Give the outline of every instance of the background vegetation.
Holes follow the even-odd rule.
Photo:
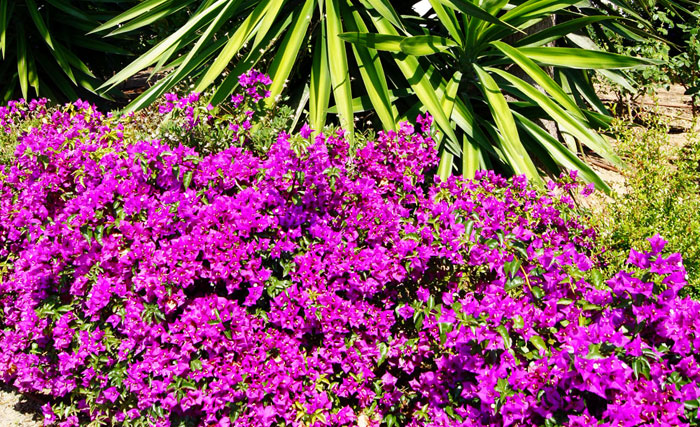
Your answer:
[[[620,119],[597,97],[595,82],[612,82],[627,103],[669,84],[683,84],[695,103],[698,98],[698,14],[695,5],[675,2],[532,0],[429,0],[431,12],[420,16],[411,1],[276,0],[20,0],[0,3],[1,94],[5,98],[48,96],[55,100],[102,97],[129,114],[104,115],[88,101],[59,106],[43,101],[9,102],[0,113],[0,307],[0,379],[28,392],[50,392],[54,399],[43,408],[46,420],[79,423],[112,419],[124,425],[188,425],[231,418],[266,422],[404,425],[474,419],[492,425],[529,421],[552,426],[587,420],[654,415],[660,425],[698,424],[697,302],[676,297],[676,291],[700,297],[700,143],[695,133],[678,145],[670,144],[668,124],[653,112]],[[566,173],[557,185],[542,179],[572,168],[601,191],[610,189],[595,173],[594,158],[624,173],[625,186],[591,212],[573,202],[581,191]],[[120,97],[120,89],[147,75],[154,76],[136,97]],[[421,132],[398,121],[430,112],[435,122],[420,118]],[[528,176],[537,185],[530,188],[521,176],[507,181],[483,168]],[[554,387],[539,380],[551,370],[563,381]],[[273,76],[271,82],[261,73],[240,74],[257,67]],[[449,175],[478,175],[474,183]],[[234,364],[246,377],[230,376]],[[648,385],[664,380],[664,391]]]
[[[643,126],[632,126],[624,122],[618,122],[615,127],[617,138],[617,150],[629,165],[624,174],[626,185],[621,194],[616,194],[601,211],[594,213],[594,218],[607,251],[610,270],[618,269],[627,262],[627,255],[631,248],[643,248],[647,246],[646,237],[658,232],[668,240],[669,247],[682,254],[688,274],[689,290],[695,298],[700,294],[700,145],[697,134],[691,133],[683,145],[674,145],[669,142],[669,127],[663,119],[653,113],[644,114]]]

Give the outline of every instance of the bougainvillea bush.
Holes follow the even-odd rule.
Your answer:
[[[136,116],[109,116],[80,101],[41,116],[40,124],[20,137],[14,162],[2,170],[0,189],[0,381],[51,398],[43,408],[47,424],[74,425],[363,426],[589,426],[687,425],[696,423],[700,369],[698,362],[700,304],[676,296],[686,279],[680,256],[666,253],[660,236],[651,237],[651,252],[631,252],[625,271],[604,278],[595,234],[577,214],[570,193],[581,190],[570,176],[542,191],[531,188],[521,176],[508,180],[484,171],[473,182],[454,178],[440,183],[432,177],[438,159],[429,132],[430,118],[419,118],[417,130],[410,123],[351,149],[341,130],[323,135],[306,126],[295,136],[282,132],[265,151],[251,146],[247,133],[256,126],[255,104],[265,95],[264,76],[251,73],[241,79],[246,91],[221,111],[199,103],[197,96],[169,96],[160,107],[170,120],[181,120],[183,132],[227,138],[225,146],[205,151],[170,140],[140,140],[129,135]]]

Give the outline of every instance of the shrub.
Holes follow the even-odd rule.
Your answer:
[[[58,100],[74,100],[81,96],[97,93],[96,88],[103,82],[102,77],[111,75],[114,70],[122,66],[126,56],[140,52],[139,41],[122,37],[115,37],[108,42],[85,35],[98,24],[98,20],[108,19],[118,14],[126,8],[136,5],[137,1],[112,0],[90,1],[83,0],[38,2],[34,0],[2,1],[0,5],[0,54],[2,58],[0,69],[0,80],[3,84],[0,99],[4,103],[15,97],[43,96]],[[109,95],[115,95],[117,91],[111,91]]]
[[[698,214],[700,210],[700,143],[696,135],[690,134],[684,145],[669,144],[669,127],[663,120],[654,114],[648,114],[644,120],[645,127],[630,127],[620,122],[616,127],[619,154],[631,165],[626,171],[626,187],[623,193],[615,196],[596,217],[597,227],[600,231],[600,244],[608,249],[607,255],[610,271],[619,270],[623,265],[631,248],[640,248],[646,244],[645,237],[656,232],[662,233],[669,242],[669,247],[682,255],[688,273],[689,291],[696,296],[700,295],[700,221]]]
[[[48,113],[45,99],[31,101],[27,102],[23,99],[16,101],[10,101],[6,106],[0,107],[0,164],[10,164],[14,159],[14,154],[19,137],[28,130],[32,128],[40,125],[40,118],[45,117]]]
[[[608,76],[616,90],[619,100],[626,104],[627,112],[631,117],[633,105],[639,97],[654,92],[663,86],[667,87],[673,83],[682,85],[686,90],[686,94],[691,95],[693,111],[694,115],[700,102],[700,70],[697,63],[700,58],[700,42],[697,35],[700,30],[700,10],[695,3],[685,2],[653,2],[646,4],[642,3],[632,3],[627,5],[628,9],[621,5],[623,14],[634,18],[638,27],[636,31],[620,31],[619,24],[610,22],[599,28],[593,28],[589,30],[594,40],[608,51],[628,55],[637,55],[658,60],[660,64],[635,70],[625,71],[621,73],[627,79],[621,79],[619,74]],[[649,22],[661,37],[655,38],[639,32],[648,30]]]
[[[609,144],[596,130],[606,127],[609,117],[590,85],[591,68],[613,76],[616,70],[643,67],[656,62],[599,51],[596,45],[578,33],[588,27],[615,21],[622,31],[633,31],[621,17],[619,5],[606,2],[595,8],[565,1],[478,2],[446,0],[434,1],[340,0],[271,1],[255,0],[245,5],[233,0],[212,3],[204,0],[191,2],[194,9],[183,26],[173,26],[169,35],[110,78],[100,89],[111,89],[135,74],[153,65],[174,70],[130,103],[126,110],[133,111],[151,104],[186,79],[192,79],[196,91],[212,90],[211,101],[216,106],[238,88],[237,76],[248,69],[265,67],[272,77],[270,106],[289,96],[302,109],[308,104],[308,122],[318,130],[331,120],[345,128],[351,141],[355,125],[367,129],[370,119],[384,128],[395,130],[403,116],[413,120],[419,112],[428,110],[444,137],[440,141],[440,174],[444,178],[454,173],[472,178],[477,169],[496,169],[505,174],[525,174],[534,182],[541,183],[539,175],[558,174],[563,170],[579,169],[583,178],[608,191],[607,186],[579,156],[581,144],[615,164],[619,161]],[[138,5],[93,30],[121,32],[120,25],[137,29],[185,7],[180,0],[161,0],[149,8]],[[569,138],[565,145],[542,129],[542,120],[554,121]],[[429,8],[421,17],[412,9],[422,3]]]
[[[205,155],[188,146],[125,138],[130,117],[106,117],[84,102],[68,105],[20,138],[13,164],[5,168],[0,183],[0,378],[24,391],[47,393],[53,401],[44,407],[47,423],[77,424],[266,426],[371,425],[592,425],[602,420],[610,425],[686,425],[695,419],[699,376],[697,319],[700,304],[676,297],[686,275],[678,254],[663,254],[664,241],[655,235],[649,253],[632,251],[625,270],[604,281],[594,233],[575,212],[570,192],[579,190],[570,177],[549,185],[545,195],[530,189],[522,175],[507,181],[491,172],[479,172],[475,181],[454,178],[431,185],[437,159],[427,117],[419,119],[420,133],[408,122],[351,152],[342,130],[316,137],[307,125],[296,136],[281,132],[270,149],[260,154],[248,148],[247,118],[253,128],[255,113],[236,110],[225,119],[199,111],[193,98],[167,100],[195,127],[219,127],[237,133],[229,146]]]

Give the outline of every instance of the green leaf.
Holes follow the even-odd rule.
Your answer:
[[[316,41],[310,79],[309,121],[312,128],[317,130],[321,130],[326,121],[331,89],[330,73],[326,47],[326,27],[321,25],[320,34]],[[353,101],[353,109],[355,107]]]
[[[145,15],[150,11],[167,2],[172,0],[147,0],[140,3],[136,6],[118,15],[112,19],[97,27],[87,34],[99,32],[116,27],[125,22]]]
[[[539,287],[536,286],[532,287],[532,293],[535,299],[540,300],[545,296],[544,291]]]
[[[524,71],[531,79],[545,90],[558,102],[581,120],[585,120],[585,117],[573,99],[545,72],[533,61],[521,53],[519,49],[510,46],[500,41],[490,43],[502,52]]]
[[[50,34],[47,27],[42,18],[38,8],[34,0],[25,0],[26,6],[31,18],[35,25],[39,33],[50,48],[54,50],[53,42]],[[21,38],[25,35],[20,35]]]
[[[55,46],[54,55],[58,61],[60,55],[71,67],[76,69],[91,77],[95,77],[87,65],[76,55],[69,49],[68,49],[57,42],[54,42]],[[70,71],[70,68],[67,69]]]
[[[524,320],[522,316],[518,315],[517,315],[512,318],[513,324],[513,329],[523,329],[524,327]]]
[[[700,399],[696,399],[692,400],[689,400],[684,402],[684,405],[687,410],[697,410],[700,406]]]
[[[512,340],[505,326],[501,325],[496,328],[496,330],[503,339],[505,348],[509,350],[512,346]]]
[[[228,65],[244,44],[246,40],[250,35],[258,26],[258,24],[265,14],[270,12],[275,13],[282,6],[282,2],[262,0],[253,11],[236,30],[205,74],[199,81],[194,90],[201,92],[214,82]],[[260,31],[267,31],[270,29],[260,29]]]
[[[150,104],[173,87],[178,83],[167,76],[145,91],[134,100],[124,109],[124,113],[135,111]],[[226,42],[226,39],[220,39],[213,43],[194,60],[190,61],[187,67],[189,73],[205,61]],[[169,64],[168,68],[172,68],[178,66],[185,57],[180,57]]]
[[[602,307],[598,305],[590,303],[584,300],[580,300],[576,302],[576,304],[581,310],[586,311],[598,311],[602,309]]]
[[[438,323],[439,334],[440,338],[440,341],[443,345],[446,341],[446,334],[452,331],[453,327],[452,323],[444,323],[440,322],[442,323]]]
[[[377,366],[381,365],[386,359],[388,355],[389,351],[389,346],[388,348],[387,344],[382,342],[378,344],[378,347],[380,356],[378,360],[377,361]]]
[[[276,21],[283,20],[279,15],[280,8],[272,9],[266,13],[260,22],[260,28],[264,31],[257,31],[256,36],[254,40],[253,45],[259,45],[263,40],[269,31],[266,30],[273,28]],[[291,12],[289,15],[292,16]]]
[[[416,331],[420,331],[425,317],[423,311],[416,310],[413,317],[414,325]]]
[[[520,268],[521,264],[521,261],[517,259],[513,259],[515,260],[508,262],[504,264],[503,269],[504,273],[509,277],[514,277],[516,273]]]
[[[597,70],[597,72],[624,88],[632,94],[637,94],[637,89],[630,83],[631,79],[623,71],[619,70],[604,70]]]
[[[69,3],[65,1],[61,0],[46,0],[47,3],[52,5],[63,13],[73,17],[79,20],[85,21],[87,23],[97,23],[92,17],[86,14],[81,10],[73,6]]]
[[[83,236],[89,245],[93,244],[92,243],[93,237],[93,228],[90,224],[85,224],[80,227],[80,231]]]
[[[431,5],[437,16],[441,24],[446,28],[453,39],[458,41],[463,42],[464,36],[459,29],[459,24],[454,13],[453,9],[445,9],[443,5],[437,0],[429,0]]]
[[[537,349],[546,353],[549,353],[548,347],[542,337],[538,335],[534,335],[530,337],[530,341],[535,347]]]
[[[193,171],[189,170],[185,172],[183,178],[183,185],[185,190],[187,190],[191,184],[193,176]]]
[[[522,47],[517,50],[527,57],[543,65],[579,69],[619,69],[653,65],[658,65],[662,63],[661,61],[641,58],[637,58],[619,54],[585,49],[564,47]]]
[[[501,18],[504,21],[517,25],[529,21],[535,21],[541,18],[548,16],[557,11],[563,9],[580,2],[580,0],[528,0],[507,11]]]
[[[58,67],[53,59],[45,55],[40,50],[36,52],[36,60],[41,68],[43,68],[53,82],[56,87],[60,88],[61,92],[69,99],[77,99],[78,95],[74,90],[74,83],[68,80],[62,70]],[[43,97],[46,92],[44,87],[42,94]]]
[[[396,129],[396,117],[399,115],[392,103],[387,84],[387,80],[377,51],[373,49],[353,44],[352,46],[359,69],[362,78],[370,101],[383,125],[384,129]],[[345,12],[344,21],[349,30],[365,33],[369,31],[357,10],[352,10],[352,16]],[[354,106],[354,99],[353,102],[353,111],[357,111]],[[344,7],[344,11],[348,10]]]
[[[192,371],[199,371],[202,369],[203,365],[201,360],[199,359],[194,359],[190,361],[190,367]]]
[[[28,97],[28,86],[27,51],[25,43],[25,37],[16,37],[17,47],[17,71],[22,95],[26,100]],[[23,33],[21,24],[18,25],[19,34]]]
[[[259,43],[252,46],[246,57],[239,60],[233,68],[228,73],[228,75],[221,84],[219,84],[211,98],[210,102],[215,105],[223,101],[226,97],[232,93],[239,84],[238,77],[245,72],[255,67],[262,58],[272,49],[273,41],[282,37],[282,33],[292,24],[293,14],[288,14],[285,19],[276,21],[274,26],[270,30],[266,32],[265,36]],[[227,39],[222,39],[225,43]]]
[[[621,159],[616,155],[608,142],[596,132],[567,112],[544,94],[540,92],[530,84],[506,72],[499,69],[489,68],[489,71],[494,72],[506,80],[545,111],[548,115],[566,130],[581,141],[590,148],[614,164],[618,166],[622,165]]]
[[[119,25],[120,26],[106,35],[108,36],[114,36],[134,31],[149,26],[155,22],[172,15],[183,9],[193,2],[193,0],[172,0],[167,4],[135,18],[128,23]]]
[[[186,24],[135,60],[117,73],[100,87],[99,89],[104,91],[109,90],[138,72],[155,63],[159,60],[161,56],[171,48],[173,44],[177,44],[190,35],[196,33],[197,29],[211,20],[218,12],[221,7],[225,6],[228,0],[219,0],[204,10],[190,18]]]
[[[352,96],[349,71],[348,66],[345,47],[343,41],[338,35],[342,33],[341,18],[341,14],[339,8],[343,4],[336,4],[336,0],[325,0],[326,13],[325,22],[327,29],[327,45],[331,80],[335,103],[338,109],[341,126],[348,131],[348,137],[351,144],[354,136],[354,123],[352,105]]]
[[[441,103],[447,117],[451,117],[455,104],[458,90],[462,75],[460,72],[456,72],[445,88],[445,92],[437,95],[442,99]],[[454,162],[454,158],[457,153],[451,153],[443,147],[438,168],[438,174],[443,181],[446,181],[452,173]],[[462,136],[465,141],[467,136]],[[441,136],[440,141],[443,140]]]
[[[2,53],[2,58],[5,59],[6,43],[6,39],[7,29],[9,25],[9,21],[8,20],[9,16],[8,9],[8,5],[9,1],[0,1],[0,50]]]
[[[504,96],[495,81],[485,70],[478,66],[474,65],[480,84],[479,86],[486,97],[488,106],[491,112],[497,127],[501,133],[502,138],[501,143],[507,158],[517,173],[524,174],[537,183],[542,183],[541,179],[532,161],[521,143],[514,119],[507,102]]]
[[[452,174],[453,169],[454,165],[454,155],[446,150],[442,150],[441,157],[438,166],[438,175],[442,181],[446,181]]]
[[[458,43],[453,40],[443,37],[428,35],[405,37],[400,43],[400,51],[408,55],[419,56],[429,55],[442,52],[452,47],[458,46]]]
[[[450,0],[438,0],[444,5],[461,12],[472,19],[476,18],[494,25],[504,27],[516,32],[523,32],[520,29],[508,23],[503,21],[474,4],[468,1]]]
[[[594,108],[598,112],[604,115],[610,116],[611,114],[607,108],[601,101],[596,93],[592,83],[584,70],[562,69],[557,69],[556,71],[569,80],[569,83],[573,85],[572,89]]]
[[[397,65],[417,96],[421,102],[434,118],[436,123],[448,139],[458,144],[458,140],[449,120],[443,109],[437,95],[436,90],[430,81],[429,75],[414,56],[396,55],[394,58]],[[374,18],[374,24],[378,31],[383,35],[398,36],[395,29],[385,20],[381,18]]]
[[[650,378],[650,369],[651,371],[650,365],[647,359],[643,357],[638,357],[634,359],[632,365],[634,374],[637,379],[641,376],[645,377],[648,381]]]
[[[372,111],[374,107],[371,100],[369,96],[365,95],[359,97],[353,98],[353,111],[356,113],[361,112]],[[393,104],[397,99],[416,95],[411,89],[399,89],[395,90],[390,90],[389,93],[390,99]],[[337,110],[336,106],[328,108],[329,113],[337,114]]]
[[[350,32],[338,33],[338,37],[347,42],[373,49],[394,52],[401,52],[401,43],[406,37],[395,35],[380,34],[374,33]]]
[[[528,133],[552,156],[556,163],[570,170],[578,170],[583,178],[588,182],[594,183],[596,188],[610,194],[611,190],[609,186],[598,176],[598,174],[559,141],[553,137],[539,125],[533,122],[517,112],[513,112],[517,124]]]
[[[35,93],[38,95],[40,92],[40,85],[39,78],[34,57],[32,54],[31,50],[27,50],[27,77],[29,85],[34,88]]]
[[[559,39],[577,31],[593,23],[608,20],[618,19],[620,17],[604,15],[595,15],[571,19],[525,37],[515,42],[515,46],[539,46],[544,45]]]
[[[395,10],[389,1],[385,0],[367,0],[370,5],[384,18],[390,22],[396,27],[405,30],[403,23],[400,17]]]
[[[288,31],[280,46],[268,72],[271,78],[272,83],[269,89],[271,94],[267,101],[273,102],[286,86],[289,75],[299,56],[302,44],[306,37],[313,10],[314,0],[306,0],[302,8],[295,12],[296,18],[292,26]]]

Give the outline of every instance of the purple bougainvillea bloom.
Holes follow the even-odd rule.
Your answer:
[[[141,139],[136,116],[105,116],[84,100],[56,109],[41,101],[14,101],[0,108],[0,128],[12,134],[24,120],[37,125],[20,135],[14,161],[0,170],[0,380],[25,392],[43,393],[52,401],[42,408],[46,423],[73,426],[108,420],[115,425],[292,426],[562,426],[692,425],[700,380],[700,303],[678,296],[686,281],[681,256],[667,253],[661,236],[649,238],[651,251],[632,250],[626,268],[607,277],[595,231],[578,214],[570,194],[580,187],[573,172],[537,191],[521,175],[507,179],[489,171],[478,171],[473,181],[454,176],[444,182],[434,177],[439,158],[431,135],[432,119],[424,115],[352,148],[343,130],[314,136],[308,124],[297,134],[278,133],[261,150],[254,135],[270,79],[262,73],[249,72],[239,78],[241,89],[224,108],[210,108],[198,94],[164,96],[159,109],[178,125],[178,138]],[[188,144],[210,138],[222,144],[208,149]]]
[[[307,123],[305,123],[300,130],[299,133],[300,134],[302,138],[308,139],[311,135],[313,132],[313,131]]]
[[[113,403],[118,399],[119,395],[120,394],[116,388],[117,387],[111,387],[103,391],[103,396],[108,400]]]

